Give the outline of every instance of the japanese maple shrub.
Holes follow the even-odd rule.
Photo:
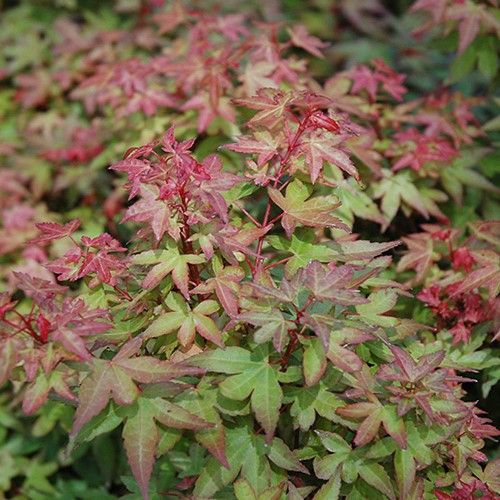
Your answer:
[[[235,100],[235,105],[258,111],[247,122],[247,133],[224,147],[245,156],[230,155],[240,174],[229,173],[215,154],[199,159],[191,153],[195,139],[178,142],[171,127],[159,141],[131,148],[110,169],[126,172],[130,202],[123,220],[138,223],[138,230],[126,248],[107,233],[97,237],[75,237],[79,222],[37,224],[41,234],[32,242],[40,245],[63,238],[71,245],[64,255],[46,266],[64,282],[85,281],[85,286],[79,296],[68,295],[66,287],[18,272],[20,287],[33,301],[29,312],[17,311],[15,301],[3,294],[0,308],[3,328],[1,382],[10,378],[22,382],[23,409],[29,414],[39,409],[52,391],[65,402],[77,405],[67,454],[80,444],[122,425],[123,444],[130,467],[144,499],[161,495],[160,487],[201,498],[413,498],[433,498],[436,483],[443,499],[448,486],[481,489],[484,498],[494,498],[496,461],[481,469],[483,438],[498,434],[473,404],[462,400],[460,365],[448,358],[440,342],[422,342],[415,333],[423,326],[390,313],[401,294],[408,293],[402,285],[383,276],[392,259],[387,253],[400,242],[380,243],[359,240],[334,213],[339,206],[336,181],[341,174],[363,182],[343,145],[353,134],[348,117],[331,112],[329,99],[306,91],[287,91],[265,88],[252,97]],[[196,465],[165,481],[160,464],[152,478],[155,461],[165,465],[185,451],[196,456]],[[424,290],[419,298],[434,307],[433,297],[440,291]],[[458,299],[468,290],[455,288],[450,294]],[[453,258],[458,267],[466,256]]]
[[[39,38],[62,58],[35,60],[32,75],[12,57],[4,74],[17,82],[11,115],[28,114],[7,129],[16,139],[0,148],[7,167],[2,187],[0,253],[7,263],[6,292],[0,294],[0,388],[27,412],[39,416],[33,432],[46,434],[57,424],[70,435],[62,465],[72,463],[84,448],[116,435],[133,477],[113,477],[114,493],[133,492],[123,498],[351,499],[498,499],[499,459],[485,465],[484,440],[500,434],[474,403],[467,401],[463,383],[474,383],[467,372],[482,370],[484,395],[498,379],[498,359],[492,343],[498,339],[498,222],[477,220],[460,229],[447,203],[449,195],[458,207],[478,189],[477,210],[485,218],[494,211],[498,188],[473,167],[490,152],[489,138],[471,109],[483,101],[446,88],[409,100],[405,77],[380,60],[339,71],[319,84],[297,54],[304,51],[321,58],[327,45],[297,25],[286,29],[286,38],[276,24],[261,24],[253,34],[240,15],[214,16],[175,1],[169,11],[160,11],[161,0],[142,1],[138,22],[127,31],[108,31],[95,19],[81,26],[72,20],[58,20],[57,37],[48,29]],[[495,9],[451,0],[440,2],[415,1],[413,10],[431,11],[430,25],[459,26],[458,59],[473,55],[482,71],[493,77],[487,60],[497,23],[486,15]],[[43,201],[57,195],[71,206],[61,193],[79,176],[83,179],[75,199],[107,201],[94,212],[61,222]],[[124,184],[129,200],[103,183],[113,178]],[[19,473],[0,455],[7,483]],[[351,233],[354,223],[369,221],[376,230]],[[422,233],[405,225],[423,218]],[[63,63],[76,68],[72,74],[60,70]],[[122,212],[122,226],[115,227],[114,217]],[[390,242],[385,230],[402,239]]]

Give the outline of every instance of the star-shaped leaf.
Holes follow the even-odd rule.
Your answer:
[[[230,399],[242,401],[250,396],[252,410],[257,420],[264,429],[267,443],[272,439],[277,423],[283,395],[277,376],[277,366],[269,364],[266,346],[261,346],[253,352],[237,347],[228,347],[224,351],[218,350],[208,351],[188,359],[189,364],[202,367],[212,372],[231,374],[232,376],[227,378],[220,384],[219,389],[222,395]]]
[[[268,186],[268,193],[273,202],[283,210],[284,214],[282,220],[282,224],[288,237],[293,233],[297,224],[298,223],[304,226],[317,227],[325,227],[340,228],[350,233],[350,230],[340,219],[331,215],[331,212],[341,204],[335,196],[319,196],[308,200],[310,195],[305,185],[297,179],[288,185],[285,197],[276,189]]]
[[[323,167],[324,162],[331,163],[355,178],[360,183],[359,173],[347,154],[341,149],[340,144],[346,137],[329,132],[316,130],[303,135],[300,142],[299,151],[305,154],[305,160],[310,170],[311,182],[315,183],[319,176]]]
[[[145,331],[141,336],[145,338],[154,338],[178,330],[177,338],[182,346],[187,348],[191,346],[194,340],[195,333],[198,332],[201,336],[222,348],[225,347],[222,339],[222,335],[215,322],[208,316],[220,310],[219,304],[213,300],[208,300],[201,302],[197,305],[192,310],[179,294],[171,291],[166,300],[166,304],[171,310],[171,312],[164,313],[154,321]]]
[[[70,437],[74,437],[85,423],[104,409],[112,395],[115,402],[120,405],[130,405],[135,402],[140,393],[133,380],[142,383],[150,383],[170,380],[177,377],[188,375],[196,375],[205,372],[198,368],[161,360],[150,356],[133,357],[141,347],[142,342],[141,338],[135,338],[124,345],[117,355],[110,361],[102,359],[94,359],[92,365],[92,372],[83,380],[78,393],[79,403],[75,416],[74,422]]]
[[[175,284],[185,297],[189,299],[188,281],[189,273],[188,268],[188,264],[198,264],[204,262],[205,258],[201,255],[180,254],[179,250],[176,245],[172,244],[166,249],[162,250],[149,250],[135,255],[131,258],[131,262],[135,264],[145,265],[156,264],[148,273],[144,279],[142,284],[145,289],[151,289],[169,274],[172,273],[172,277]]]

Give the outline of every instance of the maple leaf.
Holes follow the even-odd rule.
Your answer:
[[[278,154],[278,147],[280,143],[279,136],[273,135],[267,130],[262,131],[255,131],[253,135],[254,139],[253,139],[248,136],[242,136],[238,138],[238,142],[221,146],[223,148],[246,154],[258,153],[257,165],[260,167],[270,160],[276,155]]]
[[[354,305],[367,303],[366,299],[359,295],[359,291],[350,289],[350,285],[354,279],[354,267],[347,265],[336,267],[330,270],[317,261],[312,261],[306,268],[305,272],[306,280],[305,285],[311,291],[315,298],[322,300],[327,300],[344,305]]]
[[[326,131],[312,131],[302,135],[297,150],[301,153],[305,154],[305,160],[310,169],[311,182],[314,184],[320,175],[324,162],[328,162],[344,171],[355,178],[358,183],[361,183],[358,171],[346,153],[338,146],[346,139],[346,135],[339,135]]]
[[[80,219],[76,219],[67,223],[62,226],[58,223],[50,222],[35,223],[36,226],[43,234],[31,240],[30,243],[43,243],[63,238],[70,235],[77,230],[80,225]]]
[[[395,175],[386,172],[385,177],[379,184],[375,186],[373,196],[375,199],[382,198],[381,206],[383,214],[385,215],[389,222],[392,221],[401,206],[403,202],[427,218],[430,216],[424,200],[421,194],[410,177],[409,173],[404,171],[400,171]]]
[[[178,329],[177,337],[181,345],[187,348],[191,346],[194,340],[195,332],[198,332],[201,336],[217,345],[224,350],[225,345],[222,340],[222,335],[215,322],[208,316],[220,310],[220,306],[216,301],[208,300],[201,302],[191,310],[189,306],[178,294],[170,293],[166,300],[166,305],[173,311],[165,313],[155,320],[141,335],[145,338],[152,338],[167,334]]]
[[[395,346],[391,346],[391,350],[394,356],[394,363],[389,365],[382,365],[377,372],[377,377],[386,380],[392,380],[404,383],[416,384],[436,369],[441,363],[445,357],[446,352],[442,350],[422,356],[417,363],[407,352],[400,348]]]
[[[262,88],[257,91],[257,95],[247,98],[233,100],[236,105],[243,106],[260,111],[246,124],[250,127],[263,126],[269,129],[272,129],[282,122],[283,118],[288,107],[294,103],[295,97],[293,92],[284,92],[280,90],[272,88]]]
[[[485,6],[481,5],[477,5],[468,2],[461,5],[456,5],[453,9],[448,8],[446,14],[447,18],[459,21],[458,31],[459,35],[458,55],[462,54],[469,45],[473,42],[480,30],[481,23],[486,13]]]
[[[288,253],[292,253],[292,258],[285,264],[285,273],[287,277],[293,276],[297,270],[305,267],[313,260],[321,262],[331,262],[336,257],[336,252],[323,244],[315,243],[316,235],[308,229],[306,230],[298,230],[291,235],[291,239],[273,235],[268,238],[269,244],[274,248]]]
[[[260,88],[278,88],[278,83],[273,80],[271,76],[277,69],[277,65],[275,62],[263,61],[257,61],[255,62],[250,62],[246,65],[244,73],[240,76],[240,80],[244,85],[247,96],[254,96]]]
[[[301,48],[305,50],[319,58],[325,58],[320,49],[328,48],[329,44],[320,40],[319,38],[309,35],[306,27],[302,24],[298,24],[293,26],[292,28],[288,28],[287,31],[291,38],[291,42],[296,46]]]
[[[440,255],[434,249],[434,243],[430,234],[426,233],[415,233],[402,238],[403,242],[408,246],[408,252],[402,257],[397,266],[397,272],[402,272],[408,269],[415,269],[416,272],[415,281],[420,284],[428,274],[434,262],[439,261]]]
[[[277,308],[272,308],[268,311],[249,311],[241,313],[234,318],[239,321],[246,322],[259,327],[254,332],[254,339],[256,343],[262,344],[272,340],[276,350],[281,353],[285,346],[289,330],[294,328],[293,322],[286,320],[281,312]]]
[[[85,256],[78,273],[77,278],[81,278],[91,273],[96,272],[98,277],[101,282],[111,285],[111,286],[116,285],[117,276],[113,275],[112,274],[111,270],[120,271],[126,268],[124,262],[117,257],[113,255],[108,254],[107,250],[100,250],[96,253],[88,252]]]
[[[364,65],[357,65],[355,68],[350,70],[348,74],[353,81],[351,89],[351,93],[356,93],[362,90],[366,90],[372,101],[375,101],[379,81],[376,77],[375,71]]]
[[[394,327],[398,325],[400,321],[399,319],[391,316],[386,316],[385,314],[393,309],[397,301],[397,293],[392,289],[385,289],[370,293],[368,299],[369,303],[356,305],[356,310],[362,321],[370,325],[377,325],[383,327]]]
[[[180,254],[179,250],[175,244],[169,243],[166,250],[148,250],[132,256],[131,263],[141,265],[147,265],[156,264],[148,273],[144,279],[142,285],[146,289],[150,289],[155,286],[169,274],[172,273],[172,277],[175,284],[184,296],[189,300],[188,279],[188,264],[198,264],[204,262],[205,258],[201,255]]]
[[[139,177],[146,172],[147,172],[152,168],[150,162],[146,160],[142,160],[137,158],[129,158],[113,164],[108,169],[127,172],[129,181]]]
[[[186,21],[188,13],[185,7],[181,1],[174,1],[171,9],[165,12],[158,13],[153,16],[153,21],[160,26],[157,34],[161,35],[168,33],[175,29],[179,25]]]
[[[215,276],[207,280],[191,290],[191,294],[205,294],[214,291],[222,306],[229,316],[235,316],[238,312],[238,300],[236,295],[238,290],[237,284],[245,277],[245,273],[242,268],[235,266],[226,266],[217,270]]]
[[[283,402],[286,404],[291,404],[290,413],[301,430],[308,431],[313,424],[317,414],[324,418],[335,422],[339,418],[335,411],[342,405],[342,401],[334,394],[328,391],[328,388],[324,382],[320,381],[319,383],[313,386],[304,386],[298,387],[287,385],[284,388],[284,395]]]
[[[242,178],[230,173],[222,172],[222,163],[219,157],[215,155],[210,155],[203,160],[201,167],[208,178],[203,178],[197,181],[198,188],[193,190],[193,194],[206,202],[209,207],[219,216],[226,225],[229,221],[227,203],[223,196],[218,191],[226,191],[232,188],[239,183],[246,179]]]
[[[14,271],[12,274],[19,282],[18,286],[27,296],[31,297],[36,301],[41,302],[48,299],[53,299],[56,295],[64,293],[68,290],[68,287],[59,285],[59,284],[32,276],[26,273]]]
[[[259,435],[253,430],[251,419],[245,418],[242,425],[227,429],[227,445],[226,452],[230,469],[221,469],[219,463],[215,458],[211,458],[203,469],[196,483],[193,495],[197,498],[212,498],[214,494],[226,485],[233,483],[241,470],[241,477],[245,477],[253,490],[258,491],[268,499],[276,500],[282,492],[282,488],[272,487],[272,471],[270,461],[282,468],[292,470],[300,470],[305,473],[304,468],[296,458],[292,459],[292,452],[286,453],[286,445],[274,444],[274,439],[266,446],[263,436]]]
[[[159,397],[139,397],[133,405],[127,411],[128,415],[122,433],[124,445],[130,467],[136,479],[143,497],[145,500],[149,499],[149,483],[156,457],[156,453],[159,440],[159,434],[156,421],[169,428],[180,429],[188,429],[198,431],[215,425],[207,421],[177,405]]]
[[[312,314],[306,313],[302,315],[301,324],[307,325],[312,330],[322,343],[325,353],[326,358],[343,371],[350,372],[355,372],[362,369],[362,362],[358,355],[346,348],[345,345],[349,343],[354,343],[353,336],[348,334],[344,335],[341,330],[333,329],[336,324],[336,320],[332,316],[325,314],[312,313]],[[346,329],[345,332],[352,332],[352,330]]]
[[[47,376],[44,374],[39,374],[36,378],[27,388],[23,396],[23,411],[28,415],[33,413],[44,404],[51,390],[53,390],[59,395],[67,401],[77,401],[77,397],[70,390],[65,380],[66,375],[61,371],[53,371]]]
[[[345,417],[354,418],[365,418],[358,428],[354,440],[355,446],[362,446],[371,442],[378,433],[379,427],[382,424],[387,433],[392,437],[401,448],[406,449],[407,447],[406,428],[403,420],[397,416],[395,405],[388,405],[384,406],[378,402],[364,402],[354,403],[337,409],[337,413]]]
[[[347,232],[351,230],[339,219],[331,215],[331,212],[340,205],[335,196],[321,196],[308,200],[310,195],[305,185],[297,179],[287,186],[285,197],[276,189],[268,187],[268,192],[271,199],[277,205],[284,211],[284,215],[281,221],[283,227],[289,238],[294,231],[297,223],[307,226],[318,227],[330,227],[342,229]]]
[[[480,266],[479,268],[471,272],[454,288],[450,296],[454,297],[460,294],[468,293],[480,287],[488,287],[491,299],[498,295],[500,287],[500,257],[497,252],[490,250],[475,250],[471,253]]]
[[[172,217],[171,209],[163,200],[159,200],[159,189],[154,186],[140,184],[141,199],[128,208],[121,222],[131,221],[140,222],[150,221],[156,239],[160,241],[169,228],[169,224]],[[131,197],[133,192],[132,190]]]
[[[214,427],[208,428],[195,432],[195,439],[207,449],[220,464],[227,469],[230,469],[230,465],[227,459],[226,452],[226,431],[223,422],[216,409],[217,405],[217,397],[218,391],[209,378],[209,380],[201,380],[196,391],[186,391],[175,400],[178,404],[193,414],[198,416],[208,422],[215,424]]]
[[[189,358],[188,363],[205,368],[210,371],[218,373],[224,373],[232,375],[224,380],[218,387],[223,396],[238,401],[242,401],[250,397],[251,406],[257,420],[264,429],[267,443],[271,441],[274,434],[278,419],[283,396],[277,374],[277,367],[269,364],[267,347],[263,345],[258,347],[253,353],[239,347],[228,347],[223,351],[218,350],[210,351]]]
[[[75,416],[70,438],[74,438],[84,425],[104,409],[112,395],[115,402],[120,405],[128,406],[135,402],[139,395],[139,390],[133,380],[142,383],[151,383],[171,380],[171,379],[187,375],[196,375],[204,373],[204,370],[196,367],[160,360],[151,356],[132,357],[138,352],[142,344],[142,338],[135,338],[125,344],[111,361],[100,359],[93,359],[91,366],[92,372],[85,378],[80,386],[78,395],[79,403]]]

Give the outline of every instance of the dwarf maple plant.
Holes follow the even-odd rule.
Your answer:
[[[247,123],[249,133],[224,147],[248,155],[248,168],[237,175],[225,171],[218,155],[199,160],[190,153],[195,140],[178,142],[171,127],[160,140],[131,150],[110,169],[126,172],[130,203],[123,219],[141,225],[127,249],[109,235],[74,238],[79,222],[37,224],[41,234],[33,244],[68,238],[72,245],[63,256],[47,265],[63,281],[86,280],[87,290],[77,298],[67,296],[65,287],[19,273],[20,287],[34,302],[28,314],[21,313],[4,293],[2,300],[2,381],[12,377],[24,379],[23,408],[28,414],[37,410],[52,392],[77,406],[68,449],[121,425],[125,452],[143,498],[151,497],[154,461],[174,449],[183,436],[202,448],[203,467],[187,485],[196,499],[235,494],[239,498],[259,497],[334,498],[341,494],[353,499],[372,494],[378,497],[422,498],[437,475],[460,479],[481,472],[474,464],[484,459],[482,438],[498,434],[472,404],[462,401],[459,383],[469,380],[455,374],[457,367],[438,344],[405,339],[418,325],[390,314],[403,290],[398,283],[379,277],[392,259],[384,255],[400,242],[374,243],[357,239],[334,213],[340,203],[328,174],[335,168],[362,182],[342,143],[352,136],[348,125],[329,113],[329,100],[311,93],[263,89],[254,97],[236,103],[259,111]],[[465,291],[473,273],[452,293],[456,296]],[[481,483],[487,491],[495,487],[486,480]],[[434,289],[419,296],[427,302]],[[334,239],[331,230],[344,232]],[[457,267],[464,259],[455,255]]]
[[[66,461],[108,434],[116,435],[132,476],[119,479],[124,498],[176,497],[258,499],[426,499],[467,498],[477,492],[487,500],[499,495],[498,460],[485,465],[484,441],[500,434],[476,404],[467,400],[463,383],[473,383],[470,371],[486,370],[485,393],[498,378],[498,363],[489,344],[498,339],[498,223],[475,221],[462,231],[449,226],[448,194],[461,205],[468,186],[496,195],[499,190],[467,162],[464,151],[480,159],[490,151],[471,144],[486,137],[470,108],[479,101],[445,89],[420,99],[406,100],[405,78],[379,59],[338,72],[321,83],[315,82],[293,50],[322,57],[327,44],[308,34],[304,26],[289,27],[286,41],[281,41],[277,24],[260,24],[258,34],[251,34],[240,15],[213,17],[175,2],[171,11],[155,13],[154,2],[143,2],[140,21],[129,36],[119,32],[70,34],[67,24],[59,26],[62,38],[73,42],[61,52],[86,53],[72,81],[62,90],[94,119],[90,128],[74,126],[68,133],[72,146],[39,152],[42,159],[56,163],[57,185],[68,186],[72,176],[60,166],[94,161],[104,151],[99,129],[120,135],[120,142],[105,152],[109,170],[97,174],[124,185],[107,198],[104,209],[108,232],[88,231],[89,221],[46,222],[23,198],[28,196],[14,176],[6,188],[19,218],[5,208],[0,251],[11,256],[27,238],[26,266],[14,266],[8,284],[15,293],[0,292],[0,387],[10,381],[14,398],[29,416],[51,406],[67,416]],[[114,60],[114,43],[129,48],[135,36],[144,50],[163,46],[143,24],[151,13],[158,37],[187,27],[190,32],[148,59],[140,56]],[[41,106],[55,90],[47,87],[33,96],[29,79],[19,78],[17,99],[27,108]],[[431,218],[420,233],[394,230],[397,216]],[[459,53],[477,36],[466,31],[466,18],[446,7],[446,20],[461,23]],[[352,232],[356,220],[377,224],[376,242]],[[142,119],[158,119],[139,143]],[[435,11],[439,2],[415,2],[414,9]],[[384,233],[390,228],[402,238],[392,242]],[[96,51],[102,41],[109,50]]]

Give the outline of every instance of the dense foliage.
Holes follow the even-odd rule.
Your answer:
[[[0,151],[2,174],[0,193],[0,497],[23,499],[199,498],[248,499],[497,499],[500,494],[500,459],[493,439],[500,434],[483,410],[499,378],[499,256],[498,121],[494,111],[500,12],[495,1],[420,0],[389,9],[380,2],[312,2],[305,13],[291,1],[249,5],[240,14],[237,2],[224,3],[227,11],[212,3],[151,0],[23,2],[3,7],[0,23]]]

